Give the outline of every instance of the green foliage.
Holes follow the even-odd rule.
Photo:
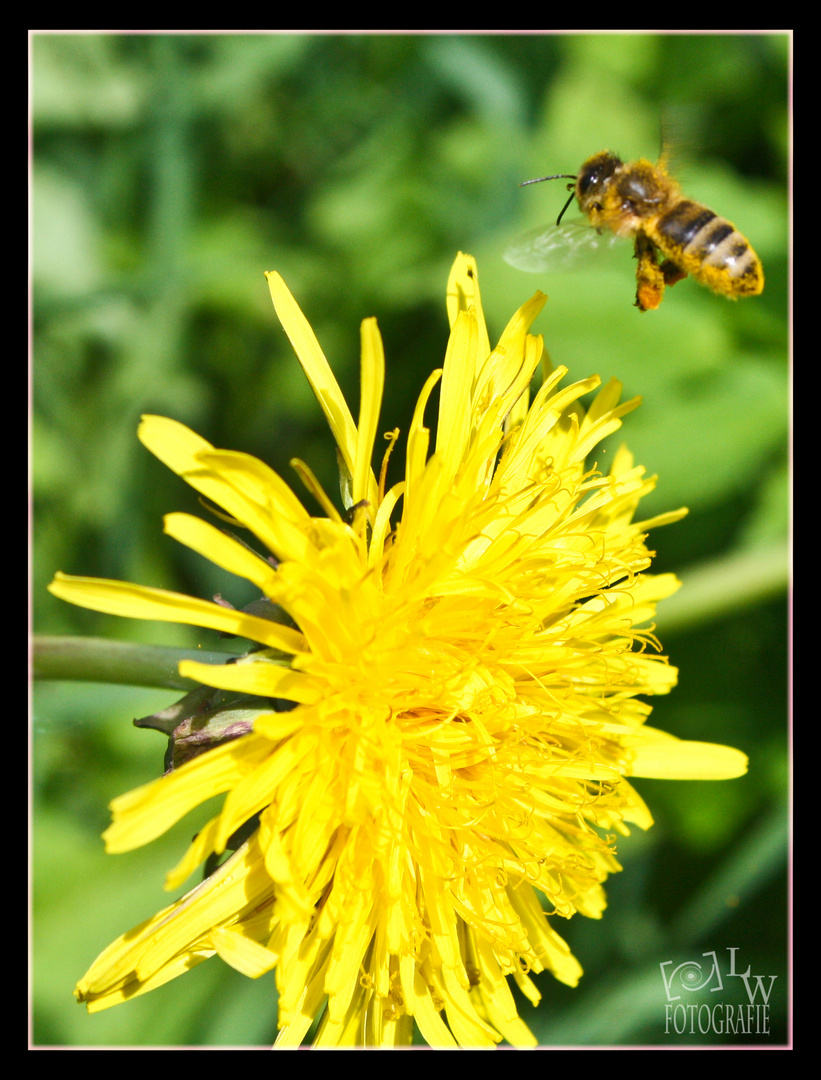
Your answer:
[[[333,494],[337,472],[329,433],[273,312],[262,271],[279,270],[307,315],[356,414],[360,320],[376,314],[385,342],[388,370],[382,427],[404,430],[425,376],[442,361],[447,334],[443,289],[457,249],[476,255],[491,337],[538,287],[551,297],[539,322],[554,364],[567,364],[571,377],[617,377],[645,402],[617,435],[660,480],[651,513],[688,504],[690,517],[652,535],[662,569],[696,573],[696,564],[740,559],[765,544],[779,566],[768,603],[738,575],[735,617],[705,601],[667,633],[662,603],[658,634],[683,675],[674,695],[655,704],[653,724],[679,735],[738,745],[752,757],[750,777],[721,785],[646,785],[657,826],[624,850],[628,870],[608,885],[611,907],[601,925],[578,918],[563,928],[587,972],[578,991],[545,983],[547,1003],[534,1027],[546,1043],[660,1041],[659,961],[737,944],[756,974],[783,974],[786,949],[782,846],[767,846],[764,879],[737,858],[743,836],[770,823],[783,840],[785,738],[787,459],[787,38],[782,35],[270,35],[35,34],[32,39],[35,550],[33,594],[37,629],[216,647],[207,633],[107,619],[59,603],[44,588],[55,570],[124,579],[244,604],[252,597],[160,533],[163,512],[199,509],[195,494],[144,451],[134,436],[140,413],[156,412],[182,420],[216,445],[256,454],[297,485],[288,460],[302,457]],[[196,825],[185,824],[140,878],[120,868],[116,887],[129,893],[128,917],[113,894],[111,860],[97,840],[106,800],[161,769],[161,740],[128,727],[134,712],[120,688],[75,717],[76,687],[60,687],[37,706],[35,740],[37,892],[35,1042],[56,1044],[265,1043],[273,1037],[274,993],[270,979],[253,985],[215,960],[145,998],[96,1017],[72,1010],[71,986],[109,938],[159,908],[158,884]],[[561,277],[522,274],[503,263],[502,253],[517,234],[554,219],[564,194],[560,184],[519,189],[520,181],[549,172],[574,172],[585,158],[606,147],[628,158],[659,155],[661,127],[686,130],[683,189],[738,225],[763,260],[767,283],[762,297],[733,304],[686,280],[668,292],[660,311],[641,314],[632,306],[635,272],[628,247],[614,266]],[[713,879],[726,885],[715,918],[690,936],[675,920]],[[783,1025],[785,978],[776,983]]]

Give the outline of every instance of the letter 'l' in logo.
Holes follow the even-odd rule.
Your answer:
[[[769,976],[769,985],[765,990],[764,983],[765,976],[752,976],[755,985],[751,988],[751,969],[749,965],[745,973],[735,972],[735,957],[738,947],[727,947],[730,954],[730,969],[727,977],[738,977],[744,981],[749,1003],[753,1006],[760,991],[764,1005],[768,1004],[774,982],[777,976]]]

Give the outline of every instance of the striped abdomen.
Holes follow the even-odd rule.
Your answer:
[[[748,241],[731,223],[701,204],[682,198],[672,208],[661,214],[648,234],[665,255],[683,270],[718,292],[731,297],[757,295],[763,291],[764,279],[761,263]]]

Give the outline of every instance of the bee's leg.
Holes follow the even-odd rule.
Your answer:
[[[635,257],[637,261],[636,277],[637,281],[637,288],[635,305],[640,311],[653,310],[659,307],[662,300],[666,281],[662,268],[658,264],[654,245],[640,229],[635,238]]]
[[[671,286],[687,277],[687,272],[683,270],[676,264],[670,260],[666,260],[661,264],[660,269],[663,275],[665,284]]]

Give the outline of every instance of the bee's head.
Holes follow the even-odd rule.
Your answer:
[[[623,164],[619,157],[607,151],[603,151],[588,159],[582,166],[576,179],[576,193],[580,206],[585,212],[589,212],[589,208],[599,197],[605,185]]]

